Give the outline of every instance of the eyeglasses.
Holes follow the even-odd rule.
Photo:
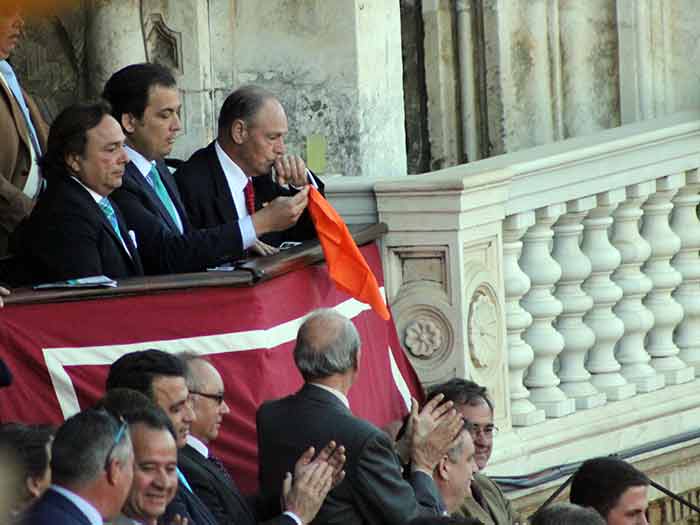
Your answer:
[[[498,432],[499,428],[492,424],[482,425],[465,421],[465,427],[470,434],[473,438],[477,437],[481,431],[482,435],[488,438],[492,438],[494,434]]]
[[[115,449],[119,443],[122,439],[128,428],[127,422],[120,415],[119,420],[121,424],[117,431],[115,435],[114,440],[106,455],[105,462],[105,470],[108,470],[109,465],[111,457]]]
[[[212,394],[194,391],[190,391],[191,394],[199,395],[200,396],[213,400],[218,404],[216,405],[221,405],[224,400],[224,395],[223,393],[219,394]]]

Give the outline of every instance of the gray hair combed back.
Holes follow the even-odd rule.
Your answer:
[[[121,423],[105,411],[93,410],[85,410],[71,417],[58,429],[52,447],[52,457],[51,461],[52,477],[58,484],[69,486],[80,486],[97,479],[104,470],[107,459],[107,455],[115,441]],[[125,431],[109,457],[124,463],[132,452],[132,446],[128,431]]]
[[[313,312],[302,325],[299,330],[294,351],[294,360],[305,381],[312,381],[324,378],[336,374],[341,374],[357,368],[360,345],[359,334],[351,321],[331,309],[320,309]]]

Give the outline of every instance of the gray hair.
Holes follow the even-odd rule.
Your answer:
[[[201,361],[208,362],[205,358],[189,351],[185,351],[177,354],[177,356],[183,363],[185,370],[185,377],[188,390],[193,391],[201,391],[203,387],[199,376],[194,369],[192,363],[196,361]]]
[[[471,438],[471,436],[465,425],[460,434],[460,439],[449,448],[446,452],[446,454],[450,462],[455,463],[459,461],[462,454],[466,445],[466,440]]]
[[[354,325],[350,320],[331,309],[320,309],[311,313],[299,329],[294,350],[294,360],[305,381],[312,381],[343,373],[357,368],[360,345],[359,335]]]
[[[87,410],[77,414],[66,420],[56,433],[52,448],[51,466],[53,479],[57,484],[72,487],[87,485],[99,478],[110,460],[116,460],[125,463],[133,451],[128,429],[121,431],[122,423],[104,411]]]
[[[558,502],[541,509],[531,518],[530,525],[604,525],[607,523],[598,512],[589,507],[583,507],[567,502]]]
[[[250,125],[257,114],[268,99],[276,99],[273,93],[259,86],[253,85],[245,85],[232,92],[226,99],[223,104],[220,111],[218,121],[218,135],[219,139],[226,138],[235,120],[243,120],[246,124]]]

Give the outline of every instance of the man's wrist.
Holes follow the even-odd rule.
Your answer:
[[[283,512],[283,515],[289,516],[295,523],[297,525],[304,525],[304,523],[298,515],[292,511],[287,510]]]

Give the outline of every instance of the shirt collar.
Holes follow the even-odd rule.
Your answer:
[[[309,383],[309,384],[327,391],[335,396],[350,410],[349,400],[343,393],[338,390],[323,384],[315,383]]]
[[[207,445],[199,439],[194,436],[190,433],[188,434],[186,442],[195,450],[207,459],[209,456],[209,451]]]
[[[52,484],[49,489],[59,493],[74,504],[88,519],[91,525],[102,525],[103,521],[102,517],[97,509],[89,502],[77,494],[63,487]]]
[[[155,163],[154,161],[150,161],[145,158],[142,154],[129,146],[130,145],[125,144],[124,147],[130,160],[144,177],[150,172],[151,168]]]
[[[85,185],[76,177],[72,176],[70,177],[74,180],[88,192],[98,205],[102,200],[105,197],[96,192]]]
[[[215,143],[215,149],[218,159],[226,177],[228,179],[232,192],[238,191],[242,192],[247,184],[249,179],[242,170],[229,156],[221,147],[217,140]]]

